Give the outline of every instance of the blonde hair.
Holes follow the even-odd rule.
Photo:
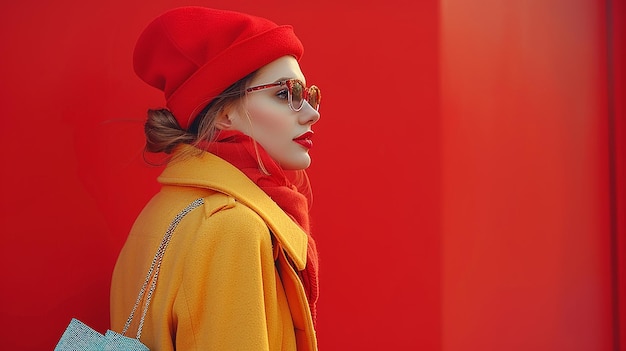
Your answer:
[[[210,142],[214,140],[217,135],[216,120],[218,115],[226,108],[241,104],[241,100],[245,95],[246,86],[257,72],[253,72],[233,84],[216,97],[199,113],[190,126],[188,130],[181,128],[178,122],[172,113],[167,109],[152,109],[148,110],[147,117],[144,127],[144,131],[146,139],[145,151],[153,153],[162,153],[171,154],[178,145],[183,144],[188,144],[196,146],[204,142]]]

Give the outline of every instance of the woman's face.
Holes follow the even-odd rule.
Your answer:
[[[305,101],[299,112],[291,110],[288,104],[286,86],[277,86],[270,88],[249,92],[243,102],[243,109],[234,109],[229,112],[229,118],[232,123],[232,128],[241,132],[255,139],[283,169],[294,170],[306,169],[310,165],[311,161],[308,151],[311,146],[312,125],[318,121],[320,117],[319,113]],[[296,59],[291,56],[284,56],[261,68],[250,82],[248,87],[258,86],[294,78],[307,83]]]

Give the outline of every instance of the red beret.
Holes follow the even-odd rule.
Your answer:
[[[266,19],[241,13],[193,6],[177,8],[164,13],[151,22],[140,35],[134,50],[134,70],[141,79],[164,92],[167,107],[174,115],[182,128],[187,129],[197,114],[212,100],[232,84],[265,65],[285,55],[293,55],[298,61],[303,54],[303,46],[295,34],[292,27],[287,25],[280,26]]]

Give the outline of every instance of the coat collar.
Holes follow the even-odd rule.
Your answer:
[[[308,238],[305,232],[260,188],[236,167],[215,155],[203,151],[199,156],[193,156],[171,161],[158,178],[159,183],[170,185],[191,186],[205,188],[220,192],[231,196],[251,209],[261,216],[281,245],[293,261],[298,270],[304,269],[306,264]],[[176,153],[181,152],[186,153],[196,151],[192,146],[185,145],[177,149]]]

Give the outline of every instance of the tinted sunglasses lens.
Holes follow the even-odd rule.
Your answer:
[[[319,108],[320,101],[321,97],[321,94],[319,89],[317,86],[313,85],[313,86],[309,87],[307,99],[307,102],[316,110],[320,109]]]
[[[288,80],[287,84],[290,94],[291,99],[290,102],[293,109],[297,111],[301,109],[304,99],[303,101],[304,86],[300,81],[296,80]]]

